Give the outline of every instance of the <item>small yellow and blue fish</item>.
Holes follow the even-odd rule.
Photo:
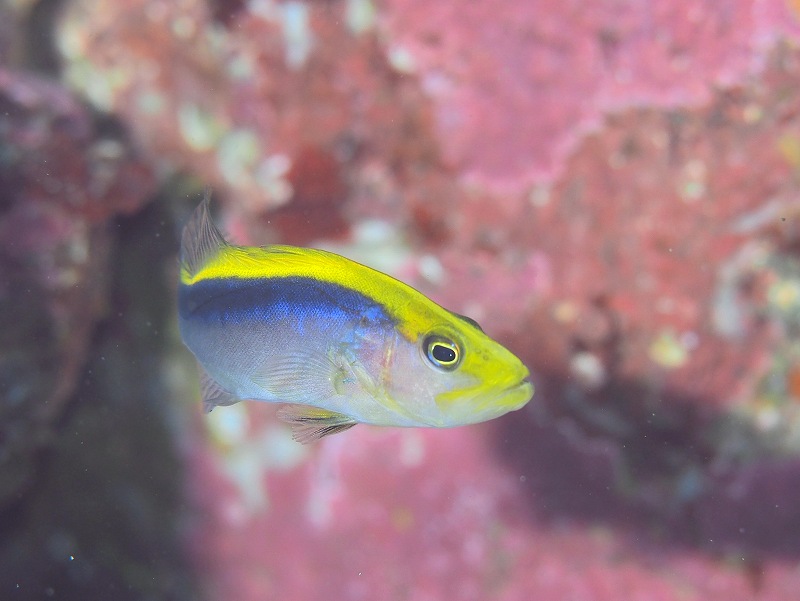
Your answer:
[[[485,334],[475,321],[446,310],[411,287],[387,275],[330,252],[289,246],[242,247],[228,244],[210,218],[208,195],[196,210],[182,235],[179,294],[179,322],[182,339],[201,365],[201,387],[205,410],[247,399],[284,403],[277,415],[292,425],[295,440],[306,443],[347,429],[359,423],[408,427],[450,427],[486,421],[523,407],[534,394],[528,370],[516,356]]]

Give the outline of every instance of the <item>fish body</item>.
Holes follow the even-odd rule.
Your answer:
[[[448,427],[481,422],[522,407],[534,394],[527,369],[512,353],[487,336],[474,321],[444,309],[413,288],[387,275],[327,251],[287,246],[244,247],[228,244],[210,219],[207,197],[195,212],[183,233],[178,303],[181,336],[202,367],[201,385],[206,410],[248,399],[287,404],[277,414],[292,424],[296,440],[307,442],[361,423],[388,426]]]

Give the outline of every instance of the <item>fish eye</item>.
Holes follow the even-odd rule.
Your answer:
[[[461,352],[459,346],[451,340],[440,336],[428,336],[422,345],[427,358],[435,367],[449,371],[455,369],[461,360]]]

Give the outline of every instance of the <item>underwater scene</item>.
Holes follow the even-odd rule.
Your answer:
[[[796,0],[26,0],[0,0],[0,600],[18,601],[792,601],[800,599],[800,2]]]

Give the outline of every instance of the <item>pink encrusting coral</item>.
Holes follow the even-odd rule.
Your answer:
[[[228,17],[225,29],[212,20],[211,8],[199,0],[178,4],[139,0],[121,7],[105,2],[75,1],[66,12],[60,38],[65,55],[71,59],[65,72],[72,84],[86,90],[95,102],[137,123],[132,133],[146,149],[167,161],[170,167],[203,173],[207,183],[238,198],[239,210],[251,215],[284,205],[289,201],[334,207],[355,190],[428,169],[436,151],[427,132],[429,118],[423,94],[412,78],[404,77],[392,69],[374,35],[355,35],[343,24],[340,6],[308,6],[300,2],[252,2]],[[332,215],[322,210],[312,222],[325,229]],[[368,169],[377,159],[381,173]]]
[[[193,530],[192,550],[209,582],[211,599],[234,598],[244,601],[286,597],[310,600],[481,599],[634,599],[736,601],[750,599],[788,600],[800,584],[800,577],[790,562],[752,563],[752,558],[731,554],[728,565],[695,550],[665,547],[638,540],[636,533],[599,526],[591,528],[565,520],[555,525],[533,520],[525,503],[526,476],[498,464],[486,439],[471,429],[445,431],[393,430],[363,427],[322,442],[304,459],[292,458],[287,435],[274,425],[269,407],[257,406],[237,411],[247,414],[250,441],[261,440],[261,446],[203,448],[199,440],[189,461],[192,492],[200,504],[202,520]],[[253,500],[218,470],[222,462],[234,473],[251,461],[262,465],[245,485],[260,490],[261,498]],[[588,494],[576,482],[571,494]],[[215,415],[220,424],[230,418]]]
[[[216,409],[201,426],[193,421],[185,445],[192,513],[188,546],[212,599],[622,599],[787,601],[798,596],[798,535],[790,508],[800,491],[797,439],[800,428],[800,260],[800,67],[798,3],[773,0],[734,2],[440,2],[348,0],[340,3],[257,0],[214,9],[200,0],[113,2],[75,0],[64,14],[61,41],[67,79],[97,104],[119,115],[158,168],[195,172],[221,192],[224,223],[236,243],[324,244],[400,276],[449,308],[469,315],[529,363],[538,390],[530,407],[490,426],[441,431],[356,428],[308,449],[294,444],[270,407],[251,403]]]
[[[399,57],[420,79],[420,84],[434,103],[437,128],[445,155],[466,179],[488,186],[517,191],[561,174],[564,161],[588,130],[601,128],[605,115],[637,106],[669,108],[701,105],[710,101],[715,87],[736,84],[763,66],[764,58],[779,35],[800,35],[796,14],[788,2],[704,2],[659,0],[652,2],[593,2],[546,0],[524,2],[482,0],[471,3],[410,1],[385,2],[381,20],[385,25],[390,56]]]

